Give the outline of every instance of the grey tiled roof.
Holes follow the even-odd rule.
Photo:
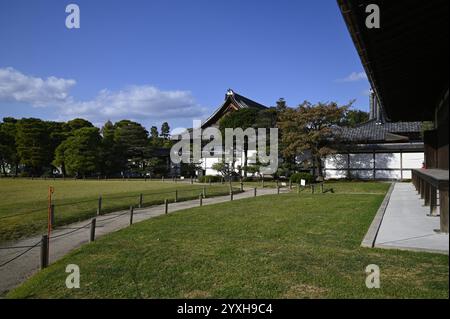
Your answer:
[[[339,128],[340,136],[343,141],[354,142],[386,142],[392,134],[408,137],[409,140],[413,141],[413,140],[417,141],[422,139],[421,134],[422,126],[422,122],[385,122],[379,123],[375,120],[371,120],[353,128]]]
[[[228,88],[227,94],[225,96],[225,100],[221,106],[202,124],[202,129],[209,126],[216,121],[217,121],[217,117],[222,116],[227,107],[229,103],[233,103],[236,107],[241,108],[248,108],[267,109],[268,107],[261,104],[239,94]]]
[[[245,97],[234,92],[233,91],[233,96],[234,100],[240,107],[245,108],[252,108],[265,109],[268,107]]]

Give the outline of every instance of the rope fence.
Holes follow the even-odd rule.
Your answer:
[[[95,231],[96,227],[102,227],[112,222],[119,217],[129,214],[130,216],[129,224],[133,224],[133,214],[143,213],[145,211],[134,211],[135,207],[140,208],[148,207],[152,205],[164,204],[164,213],[168,215],[169,209],[169,203],[194,199],[198,199],[199,206],[203,206],[203,199],[211,196],[230,195],[230,201],[234,200],[234,195],[244,191],[244,185],[241,180],[239,187],[233,186],[231,182],[227,186],[220,188],[209,188],[205,186],[188,189],[178,189],[161,192],[142,192],[131,195],[117,196],[108,196],[76,202],[52,204],[51,214],[58,212],[57,208],[86,203],[97,202],[96,212],[95,208],[91,207],[92,214],[87,216],[87,218],[92,218],[90,222],[57,235],[43,235],[41,240],[31,245],[23,245],[4,247],[0,247],[0,250],[5,250],[26,249],[4,262],[0,263],[0,268],[5,266],[23,256],[36,247],[41,247],[41,268],[47,267],[49,259],[49,246],[51,241],[56,239],[65,237],[84,229],[90,228],[90,241],[95,241]],[[129,210],[110,216],[103,218],[98,217],[107,213],[111,210],[125,206],[125,204],[117,205],[104,209],[104,204],[111,200],[126,199],[135,197],[136,201],[127,206]],[[296,187],[298,193],[309,188],[311,193],[315,193],[316,187],[320,187],[321,193],[325,193],[323,183],[304,185],[295,185],[284,183],[280,185],[277,181],[276,186],[278,195],[281,188],[287,188],[291,190]],[[39,211],[45,211],[45,209],[38,209],[13,215],[3,216],[0,219],[32,213]],[[144,199],[150,195],[169,195],[161,198],[153,198],[149,201]],[[52,230],[54,225],[54,216],[51,217],[50,230]],[[253,194],[257,197],[257,187],[253,187]],[[64,226],[58,229],[64,229]]]
[[[20,253],[7,261],[0,264],[0,268],[10,263],[24,255],[30,251],[34,248],[40,246],[41,242],[42,241],[39,241],[33,245],[29,246],[24,246],[8,247],[4,247],[1,249],[12,249],[27,248],[26,250]]]
[[[133,221],[133,214],[138,214],[144,212],[134,212],[134,207],[143,208],[148,207],[152,205],[165,204],[165,213],[168,214],[168,204],[187,200],[199,198],[199,194],[203,198],[210,196],[216,196],[241,192],[243,188],[231,187],[218,187],[210,188],[203,186],[201,187],[186,189],[178,189],[159,192],[143,192],[130,195],[114,196],[101,196],[97,199],[82,200],[75,202],[69,202],[57,203],[57,201],[52,202],[51,217],[51,230],[55,225],[55,216],[52,214],[58,215],[58,208],[89,203],[97,203],[97,210],[91,206],[92,214],[88,214],[87,218],[94,217],[90,222],[78,227],[69,230],[69,231],[54,235],[43,235],[41,240],[31,245],[21,245],[0,247],[0,250],[7,250],[26,249],[13,257],[5,261],[0,263],[0,268],[5,266],[18,259],[37,247],[41,246],[41,268],[47,267],[49,259],[49,250],[50,242],[56,239],[65,237],[84,229],[90,228],[90,241],[95,240],[95,227],[102,227],[127,214],[130,214],[130,226]],[[126,211],[115,215],[102,218],[97,220],[98,216],[105,214],[112,210],[118,210],[126,204],[114,205],[105,209],[103,206],[112,200],[128,199],[129,198],[135,198],[136,200],[130,208],[130,211]],[[47,211],[47,208],[40,208],[12,215],[2,216],[0,220],[39,212],[43,213]],[[149,195],[154,196],[167,195],[160,198],[152,198],[146,201]],[[65,229],[62,226],[60,230]]]

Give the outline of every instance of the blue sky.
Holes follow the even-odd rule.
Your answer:
[[[0,116],[33,117],[56,120],[84,117],[99,125],[109,119],[114,121],[124,118],[136,120],[148,128],[167,119],[172,127],[191,127],[193,118],[203,119],[222,103],[226,90],[230,88],[265,105],[274,105],[278,97],[284,97],[291,107],[303,101],[336,101],[342,104],[356,98],[355,108],[367,110],[369,84],[335,0],[304,1],[300,0],[126,0],[81,0],[75,1],[53,0],[0,0]],[[65,7],[71,2],[80,5],[81,29],[67,29]]]

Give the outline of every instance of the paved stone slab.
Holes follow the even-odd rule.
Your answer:
[[[403,249],[410,250],[435,252],[448,254],[449,250],[449,235],[435,232],[440,228],[439,217],[426,216],[429,214],[429,207],[425,207],[422,201],[411,183],[396,183],[387,206],[375,243],[375,247]]]

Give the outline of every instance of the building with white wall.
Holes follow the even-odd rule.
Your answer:
[[[378,179],[401,180],[411,178],[411,169],[422,168],[424,161],[424,147],[421,122],[391,122],[386,120],[383,112],[373,93],[371,97],[369,121],[352,128],[342,128],[338,134],[341,145],[337,153],[326,158],[323,166],[325,179],[339,179],[343,178],[360,179]]]
[[[219,127],[219,121],[228,113],[242,109],[251,108],[262,110],[268,109],[268,107],[252,100],[237,93],[230,89],[228,89],[225,95],[224,101],[207,120],[202,123],[201,128],[203,130],[209,127]],[[214,157],[208,157],[204,153],[200,164],[201,168],[200,175],[220,175],[217,171],[212,168],[214,164],[221,161],[221,159]],[[245,159],[245,155],[243,151],[238,153],[235,149],[235,160],[234,167],[236,168],[244,166]],[[255,161],[257,151],[249,149],[247,152],[247,165],[257,162]],[[223,150],[216,150],[219,155]]]

